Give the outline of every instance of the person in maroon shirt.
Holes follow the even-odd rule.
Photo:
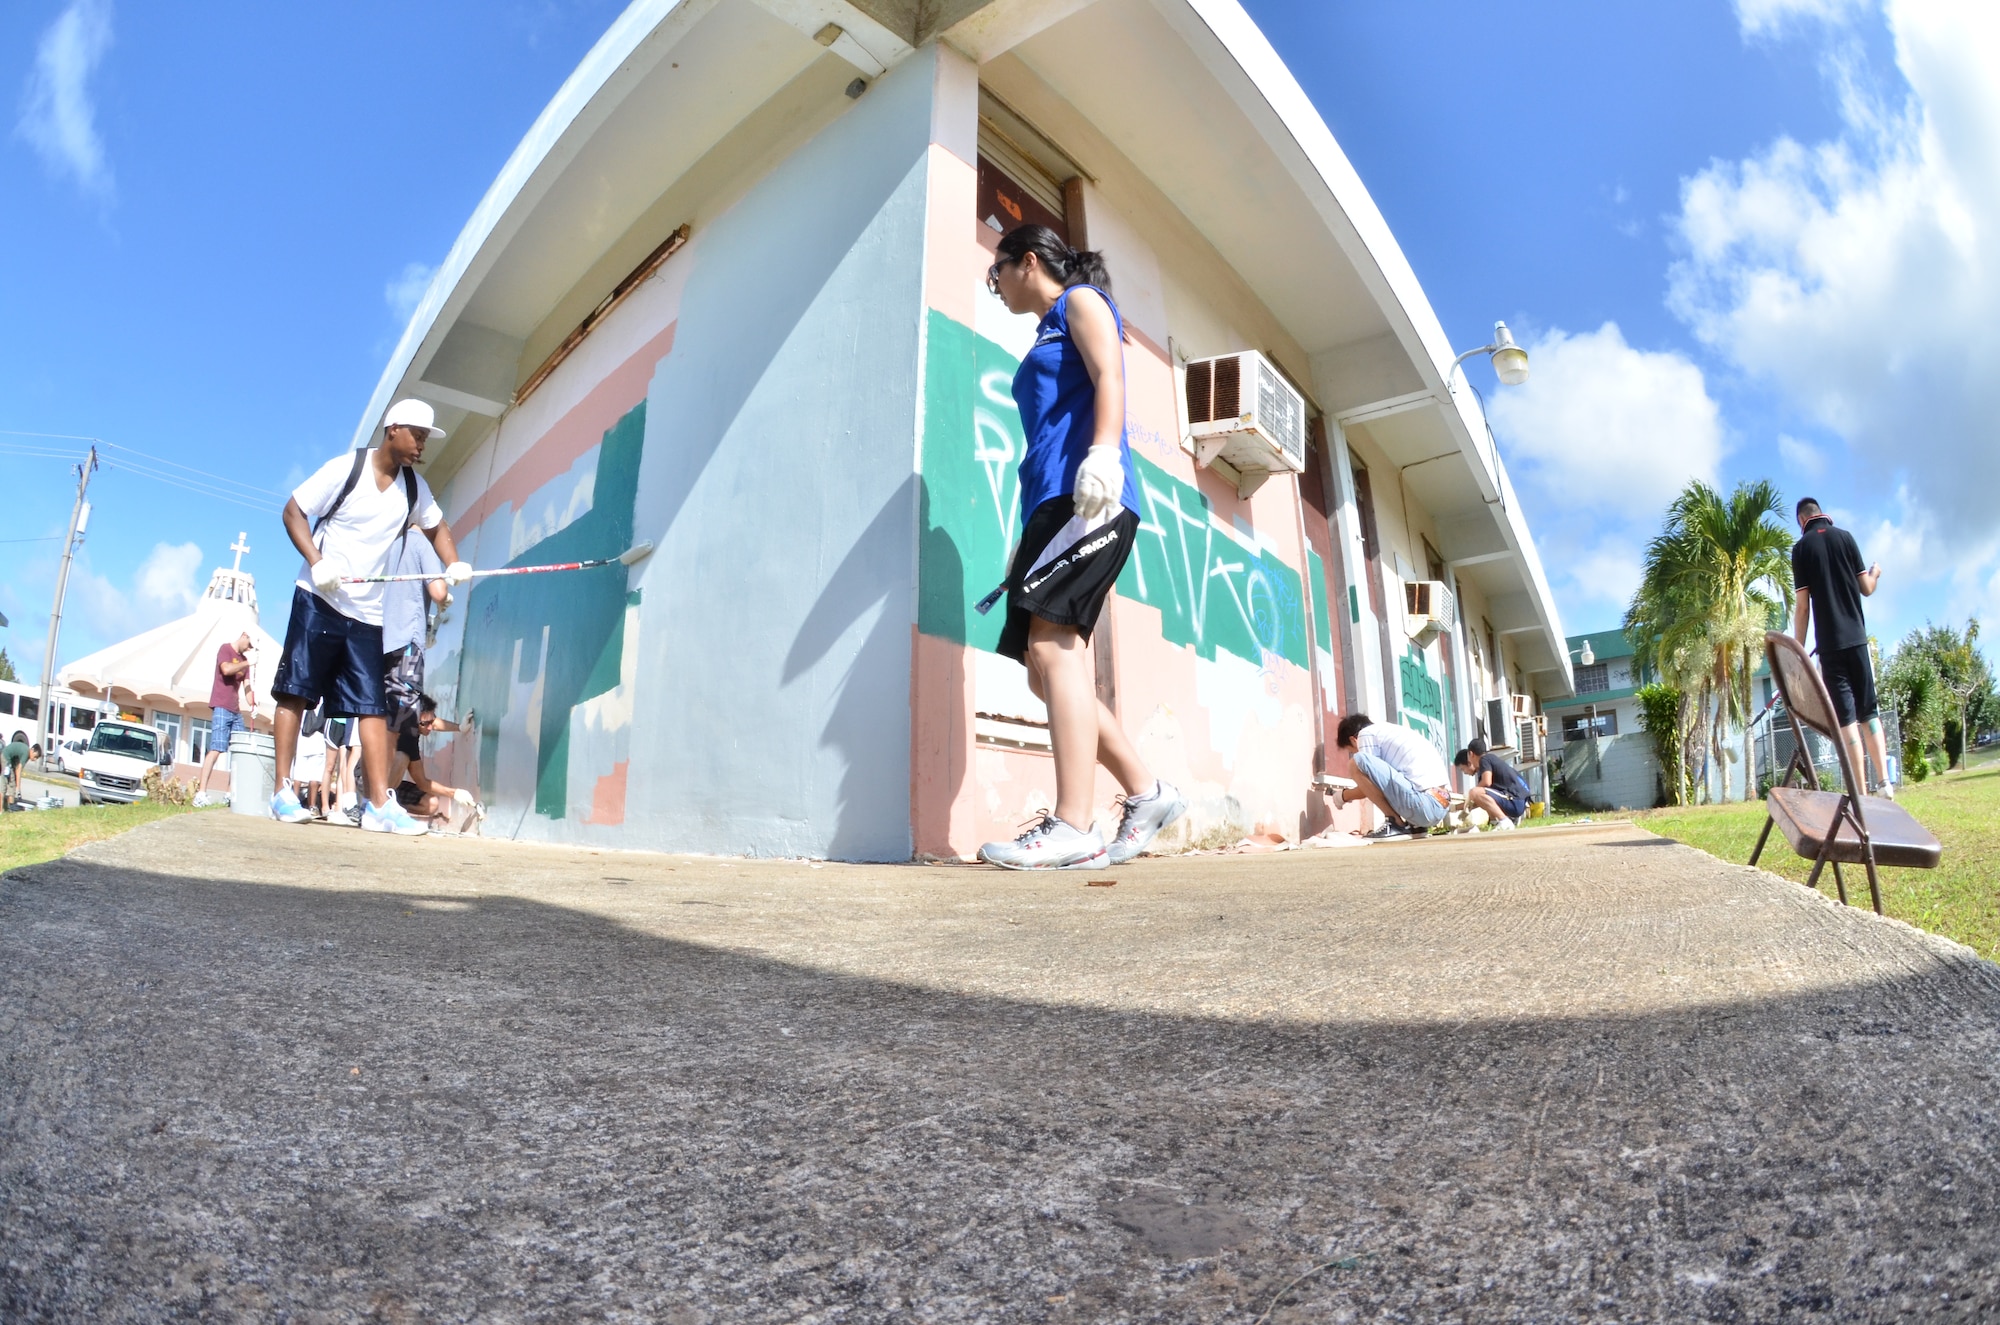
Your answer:
[[[255,691],[246,689],[251,666],[247,655],[255,646],[248,632],[244,632],[232,643],[225,643],[218,650],[210,700],[212,714],[208,744],[197,789],[198,794],[205,794],[209,777],[220,755],[227,751],[230,738],[237,731],[250,731],[249,725],[242,716],[242,708],[254,709]]]

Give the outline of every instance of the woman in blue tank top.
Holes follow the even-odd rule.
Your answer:
[[[1176,789],[1152,776],[1113,715],[1096,697],[1094,663],[1088,652],[1089,636],[1140,528],[1139,499],[1126,441],[1123,321],[1109,294],[1110,278],[1100,254],[1072,249],[1053,230],[1029,224],[1004,235],[987,286],[1013,312],[1038,314],[1037,337],[1012,384],[1027,443],[1019,471],[1023,531],[1006,580],[1007,616],[997,651],[1026,665],[1031,689],[1047,705],[1056,779],[1056,805],[1012,842],[987,843],[980,856],[991,863],[1016,869],[1099,869],[1131,859],[1186,808]],[[1108,846],[1095,826],[1090,796],[1100,760],[1124,788],[1121,826]]]

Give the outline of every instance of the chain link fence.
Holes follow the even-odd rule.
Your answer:
[[[1756,785],[1761,796],[1775,780],[1783,776],[1792,759],[1797,740],[1782,696],[1776,696],[1752,722],[1751,732],[1756,768]],[[1808,756],[1823,788],[1843,789],[1837,750],[1832,741],[1809,729],[1805,729]],[[1880,715],[1892,783],[1900,785],[1902,781],[1900,723],[1895,713],[1885,708]]]

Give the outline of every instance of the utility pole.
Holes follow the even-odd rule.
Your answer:
[[[60,564],[43,663],[38,717],[44,769],[51,749],[50,703],[55,674],[60,624],[75,546],[86,530],[90,508],[86,500],[88,482],[98,463],[95,445],[89,448],[86,459],[76,467],[79,483]]]

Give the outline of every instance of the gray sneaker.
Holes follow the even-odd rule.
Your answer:
[[[1162,829],[1175,822],[1186,813],[1186,802],[1175,787],[1160,778],[1153,792],[1142,798],[1124,798],[1120,826],[1108,850],[1109,864],[1121,865],[1139,856]]]
[[[1101,834],[1094,828],[1085,834],[1050,812],[1040,817],[1012,842],[985,843],[979,853],[982,860],[1003,868],[1022,870],[1093,870],[1107,868],[1110,862]]]

